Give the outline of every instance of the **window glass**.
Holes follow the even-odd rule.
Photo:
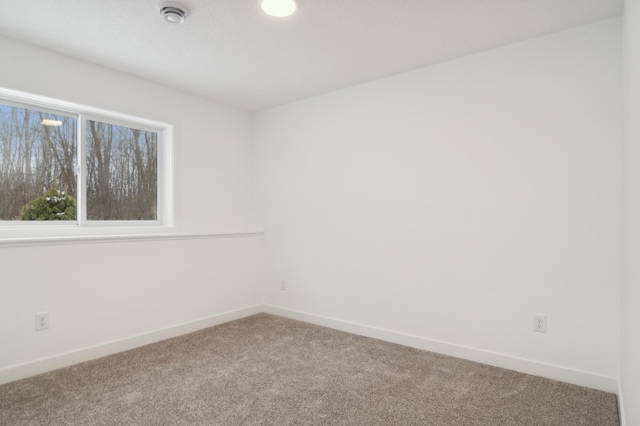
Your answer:
[[[0,221],[65,220],[76,220],[77,210],[75,199],[77,192],[76,166],[77,162],[77,119],[60,114],[8,105],[0,103]]]
[[[158,168],[158,133],[114,125],[92,120],[86,120],[86,157],[87,171],[86,190],[87,198],[86,207],[88,220],[157,220]]]

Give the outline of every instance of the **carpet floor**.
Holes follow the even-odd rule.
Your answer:
[[[393,344],[267,314],[259,314],[161,342],[0,386],[0,425],[429,425],[576,425],[619,426],[616,395]]]

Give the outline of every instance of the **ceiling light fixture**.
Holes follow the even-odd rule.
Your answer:
[[[262,0],[261,6],[264,12],[272,16],[277,17],[284,17],[292,15],[297,9],[297,5],[295,0]]]
[[[158,4],[160,14],[163,18],[166,21],[173,24],[180,24],[184,22],[190,13],[188,9],[184,6],[178,3],[165,1],[163,1]]]

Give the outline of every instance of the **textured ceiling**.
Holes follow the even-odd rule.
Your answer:
[[[250,110],[257,110],[357,84],[595,21],[621,15],[624,0],[299,0],[299,12],[288,18],[273,18],[262,13],[259,0],[181,0],[191,11],[191,15],[182,26],[165,23],[158,13],[156,0],[1,0],[0,34],[240,107]]]

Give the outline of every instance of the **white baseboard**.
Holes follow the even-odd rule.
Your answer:
[[[264,312],[331,328],[364,336],[378,339],[411,347],[443,354],[533,375],[613,393],[619,393],[617,378],[605,376],[517,357],[496,353],[407,334],[368,326],[340,320],[277,307],[272,305],[263,305]]]
[[[601,390],[617,394],[622,425],[624,426],[624,409],[621,389],[617,378],[605,376],[478,349],[374,327],[268,305],[257,305],[250,307],[223,313],[209,317],[85,348],[0,369],[0,384],[2,384],[76,364],[153,343],[263,312],[281,316],[368,337],[452,356],[533,375]]]
[[[0,384],[2,384],[76,364],[164,340],[256,314],[263,312],[261,304],[250,307],[223,313],[209,317],[125,338],[41,359],[7,367],[0,369]]]
[[[622,426],[626,426],[626,419],[624,407],[624,403],[622,387],[622,384],[619,379],[618,381],[617,398],[620,421],[620,425]]]

